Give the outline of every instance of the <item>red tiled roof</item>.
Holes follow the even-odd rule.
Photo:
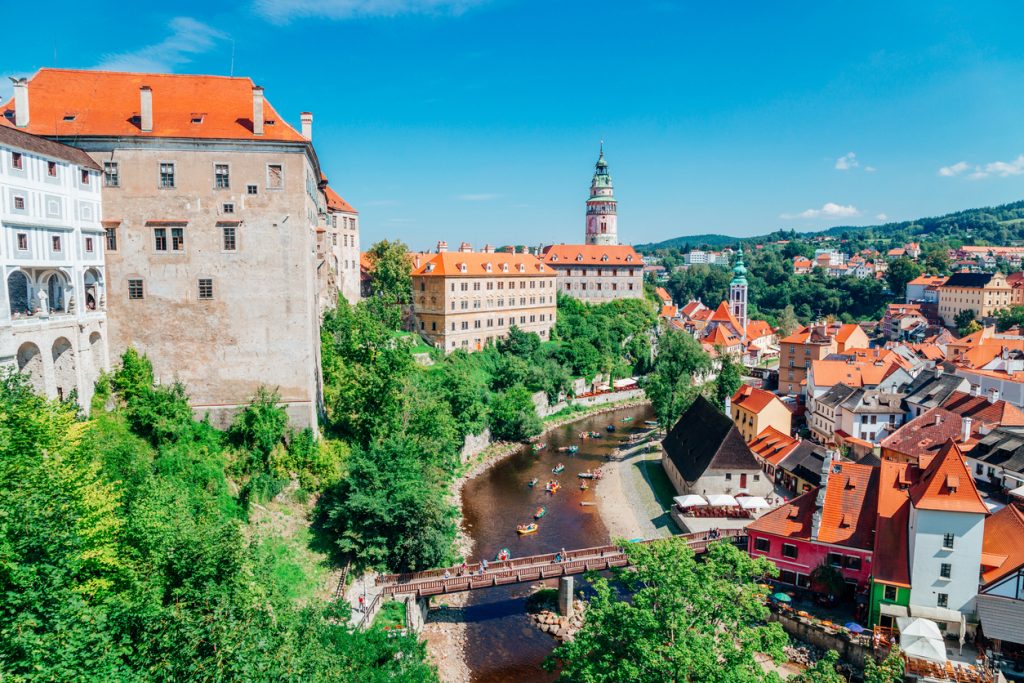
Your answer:
[[[642,266],[643,262],[632,246],[626,245],[582,245],[560,244],[545,247],[542,256],[544,262],[554,265],[568,265],[572,264]]]
[[[445,252],[425,255],[419,263],[412,271],[412,276],[452,276],[477,277],[544,276],[555,277],[555,271],[547,267],[533,255],[521,253],[513,254],[501,252],[492,253],[470,252]]]
[[[262,136],[254,135],[252,128],[254,82],[250,79],[218,76],[74,70],[43,68],[29,80],[30,122],[24,130],[37,135],[69,137],[98,136],[263,140],[305,142],[305,138],[280,117],[268,101],[264,100],[264,132]],[[153,132],[143,132],[135,117],[140,114],[140,89],[143,85],[152,88]],[[13,124],[0,113],[0,126]],[[13,98],[3,109],[13,111]],[[201,123],[192,123],[193,119],[201,119]]]
[[[676,306],[668,305],[664,305],[661,309],[659,316],[665,318],[672,318],[676,317],[678,313],[678,309]]]
[[[689,301],[681,310],[682,314],[687,317],[691,317],[698,311],[702,310],[706,310],[703,304],[699,301]]]
[[[921,275],[908,282],[908,285],[941,286],[948,279],[944,276],[939,276]]]
[[[907,463],[883,460],[880,465],[877,505],[876,530],[872,570],[876,581],[906,587],[910,586],[908,529],[910,502],[907,490],[916,469]]]
[[[754,454],[773,465],[777,465],[800,443],[799,439],[785,434],[774,427],[768,426],[748,444]]]
[[[657,287],[655,290],[655,294],[659,301],[666,301],[671,302],[672,298],[666,290],[662,287]]]
[[[729,306],[727,302],[723,301],[715,310],[710,319],[711,322],[727,323],[733,326],[733,329],[740,330],[741,327],[738,321],[729,309]]]
[[[756,319],[748,321],[747,328],[747,335],[748,339],[756,339],[767,336],[771,336],[773,332],[772,327],[765,321]]]
[[[827,481],[825,496],[821,511],[821,521],[817,540],[811,538],[812,520],[816,508],[817,488],[797,497],[763,516],[747,527],[751,530],[794,539],[813,540],[834,545],[870,550],[872,546],[878,484],[878,468],[846,461],[835,461]]]
[[[329,210],[350,213],[358,213],[353,207],[336,193],[333,189],[328,186],[325,186],[324,190]]]
[[[985,519],[982,560],[983,570],[981,580],[982,585],[990,584],[1024,565],[1024,513],[1012,503]]]
[[[732,397],[732,404],[754,413],[759,413],[765,408],[774,400],[778,400],[775,394],[771,392],[751,386],[743,383]]]
[[[850,323],[841,325],[835,334],[836,341],[840,343],[845,343],[853,333],[859,329],[858,325],[854,323]]]
[[[977,490],[960,448],[950,439],[926,467],[917,483],[910,488],[910,496],[914,506],[918,509],[987,514],[988,511]]]
[[[972,396],[961,391],[954,391],[941,406],[945,409],[964,417],[970,417],[974,420],[989,425],[1016,426],[1024,426],[1024,413],[1020,409],[1004,400],[992,402],[981,396]]]
[[[959,415],[940,406],[925,411],[882,440],[881,447],[911,458],[916,458],[923,466],[927,465],[939,450],[951,439],[963,439],[963,420]],[[977,443],[977,436],[981,427],[981,421],[971,424],[971,439],[966,443],[961,443],[962,450],[971,450]]]

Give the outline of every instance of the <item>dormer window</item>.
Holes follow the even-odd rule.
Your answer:
[[[204,122],[205,114],[198,113],[191,114],[190,122],[193,124],[201,124]]]
[[[63,121],[68,122],[73,122],[76,118],[76,114],[74,113],[66,113],[63,117]]]
[[[502,272],[508,272],[508,265],[509,264],[506,263],[502,264]]]
[[[485,271],[489,273],[493,271],[492,265],[491,263],[487,263],[486,265],[485,263]]]
[[[518,269],[520,273],[526,272],[525,271],[525,265],[521,263],[518,265]]]
[[[632,262],[633,258],[632,255],[628,255],[626,258],[627,262]]]
[[[545,269],[545,267],[543,263],[539,264],[538,270],[543,272]]]
[[[583,260],[583,256],[582,254],[578,254],[576,258],[576,261],[579,262]]]
[[[462,263],[460,264],[459,265],[459,270],[464,273],[467,272],[467,265],[466,263]]]
[[[608,261],[608,257],[607,254],[603,254],[601,260],[603,261],[601,262],[605,262]]]
[[[552,255],[551,259],[554,263],[554,261],[558,261],[558,256],[559,255],[556,254]]]

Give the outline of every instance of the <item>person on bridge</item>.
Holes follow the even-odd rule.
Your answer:
[[[446,580],[451,578],[450,570],[446,569],[445,570],[443,577]]]
[[[365,612],[365,598],[362,594],[358,598],[358,610],[361,612]]]
[[[561,553],[556,553],[555,560],[553,560],[557,563],[561,563],[562,559],[562,557]]]
[[[486,571],[488,567],[488,563],[486,559],[487,558],[484,558],[481,563],[481,567],[483,571]]]

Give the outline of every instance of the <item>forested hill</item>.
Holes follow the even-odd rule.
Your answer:
[[[997,206],[970,209],[934,217],[920,218],[916,220],[864,226],[836,226],[823,231],[801,233],[780,230],[766,235],[742,239],[746,241],[758,241],[791,238],[798,235],[806,239],[824,235],[833,236],[854,235],[870,239],[875,238],[895,241],[927,237],[952,239],[966,243],[985,244],[1005,244],[1024,240],[1024,200]],[[707,247],[720,248],[736,242],[740,238],[714,234],[682,236],[660,242],[635,245],[640,252],[651,252],[661,249],[679,249]]]

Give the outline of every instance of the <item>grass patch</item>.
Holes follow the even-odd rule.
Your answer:
[[[322,562],[322,558],[309,550],[311,534],[308,528],[301,528],[289,537],[267,537],[262,540],[262,549],[271,559],[271,574],[276,584],[284,595],[290,599],[299,602],[311,601],[324,584],[329,570]]]
[[[373,625],[384,629],[406,628],[406,606],[404,602],[394,601],[390,601],[383,604],[380,609],[374,620]]]
[[[677,494],[674,487],[665,472],[660,460],[643,460],[636,464],[650,486],[657,501],[663,510],[669,510],[673,504],[673,499]]]

